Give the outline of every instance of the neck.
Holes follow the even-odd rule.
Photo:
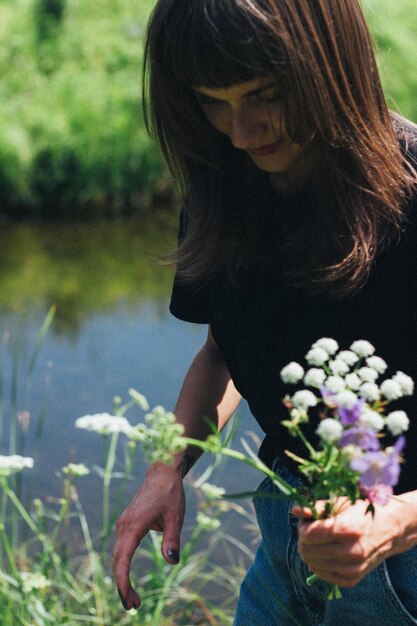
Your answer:
[[[294,169],[284,172],[271,173],[269,176],[272,187],[277,194],[284,196],[289,196],[296,195],[305,191],[311,183],[317,162],[317,156],[314,150],[310,149],[305,153],[300,161]]]

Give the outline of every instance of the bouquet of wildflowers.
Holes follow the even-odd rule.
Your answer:
[[[398,482],[400,472],[401,454],[405,444],[404,432],[408,429],[409,419],[404,411],[398,410],[386,413],[389,402],[414,394],[414,383],[410,377],[399,371],[391,378],[377,382],[387,369],[385,361],[374,354],[375,348],[366,340],[355,341],[348,350],[340,350],[336,340],[323,338],[315,342],[305,357],[308,367],[307,371],[298,363],[292,362],[281,370],[281,378],[285,384],[303,384],[307,387],[285,397],[284,404],[289,409],[289,419],[282,422],[293,436],[298,437],[304,442],[309,458],[301,458],[287,450],[286,454],[298,463],[298,470],[305,478],[308,485],[308,495],[297,493],[293,496],[296,503],[311,508],[313,518],[327,517],[338,514],[338,499],[346,496],[353,504],[359,499],[369,500],[367,512],[374,513],[374,504],[385,505],[393,493],[393,488]],[[310,420],[308,412],[313,407],[318,412],[318,444],[316,448],[305,438],[302,427]],[[338,585],[329,585],[328,599],[341,598]],[[396,438],[392,445],[382,446],[386,433]],[[317,500],[326,500],[325,510],[320,514],[316,508]],[[318,576],[312,575],[306,581],[312,585]]]
[[[355,341],[348,350],[340,350],[335,339],[323,338],[314,343],[306,356],[306,368],[295,362],[290,363],[281,370],[281,378],[285,384],[304,385],[282,401],[289,411],[289,418],[282,423],[294,437],[298,437],[305,445],[306,457],[300,457],[287,450],[286,454],[296,462],[308,488],[299,490],[291,486],[258,458],[245,441],[241,440],[245,453],[229,447],[230,440],[223,441],[215,427],[207,439],[203,441],[184,436],[184,427],[176,422],[175,415],[158,406],[145,415],[145,421],[132,426],[124,416],[125,411],[135,404],[145,411],[149,408],[146,398],[135,390],[130,390],[131,401],[118,408],[116,416],[102,414],[80,418],[75,422],[78,427],[107,434],[124,432],[133,446],[141,442],[145,458],[150,463],[157,461],[172,462],[174,456],[191,444],[211,453],[228,456],[249,464],[270,478],[280,491],[277,497],[290,498],[298,505],[310,508],[315,519],[337,515],[339,498],[347,498],[353,503],[360,499],[369,501],[368,511],[373,513],[375,504],[383,505],[387,503],[399,478],[401,455],[405,442],[403,434],[408,428],[409,420],[405,412],[400,410],[386,412],[390,402],[414,394],[414,381],[401,371],[390,378],[377,382],[387,369],[385,361],[374,354],[375,348],[366,340]],[[304,435],[303,426],[310,421],[309,409],[315,409],[317,442],[313,445]],[[332,599],[342,596],[337,585],[330,585],[328,597]],[[325,510],[319,512],[317,505],[318,500],[326,500]],[[389,445],[383,446],[384,436],[391,435]],[[307,581],[311,584],[318,578],[313,574]]]
[[[327,499],[326,516],[337,513],[337,498],[347,496],[353,504],[357,499],[369,499],[371,512],[374,504],[385,504],[392,494],[400,473],[401,452],[406,442],[402,433],[408,429],[409,420],[405,412],[397,410],[386,414],[386,409],[390,401],[412,394],[414,387],[413,380],[402,372],[397,372],[393,377],[378,384],[378,379],[388,369],[384,359],[374,355],[375,348],[366,340],[355,341],[348,350],[340,351],[336,340],[324,338],[314,343],[305,358],[310,367],[306,372],[300,364],[293,362],[282,369],[281,378],[285,383],[296,384],[303,382],[305,386],[315,390],[303,389],[285,397],[284,402],[289,411],[289,419],[283,422],[291,434],[302,439],[308,452],[307,460],[287,452],[298,464],[298,469],[304,475],[309,486],[309,506],[316,517],[315,502],[320,499]],[[317,406],[319,421],[316,431],[319,442],[316,450],[304,436],[302,426],[309,421],[308,410]],[[383,438],[387,433],[397,438],[393,444],[383,448]]]

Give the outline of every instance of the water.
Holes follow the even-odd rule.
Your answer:
[[[36,456],[35,495],[42,498],[59,496],[61,483],[56,474],[70,461],[101,465],[103,458],[102,441],[98,435],[74,429],[74,420],[83,414],[111,411],[116,394],[127,400],[127,390],[132,387],[144,393],[152,406],[159,404],[172,408],[188,365],[206,337],[207,327],[179,322],[168,313],[168,305],[173,271],[155,263],[155,257],[174,247],[176,238],[176,218],[160,213],[151,220],[126,220],[68,224],[8,225],[2,227],[2,249],[0,253],[0,328],[3,334],[2,366],[3,376],[3,454],[9,451],[9,421],[13,408],[13,354],[19,354],[17,411],[29,411],[31,416],[23,453]],[[92,529],[99,522],[101,497],[96,476],[80,480],[80,490]],[[29,389],[25,370],[40,326],[51,304],[58,306],[54,321],[43,343]],[[230,492],[251,489],[259,481],[258,477],[242,466],[230,465],[219,478]],[[248,429],[258,432],[246,406],[242,404],[239,410],[241,436]],[[139,483],[146,468],[140,461],[135,468],[135,476],[128,491],[131,496]],[[42,407],[46,403],[43,433],[38,441],[35,433]],[[186,523],[191,524],[194,508],[190,507]],[[207,462],[198,464],[201,472]]]

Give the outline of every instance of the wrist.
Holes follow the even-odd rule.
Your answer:
[[[403,552],[408,550],[417,545],[417,491],[413,491],[395,496],[393,498],[396,504],[395,518],[400,529],[400,531],[395,542],[395,552]]]
[[[186,451],[176,456],[171,464],[160,462],[153,463],[149,468],[147,474],[150,475],[159,475],[167,477],[173,477],[183,479],[192,467],[197,459],[198,458],[191,453]]]

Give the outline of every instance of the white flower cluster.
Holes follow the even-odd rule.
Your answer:
[[[210,517],[201,511],[199,511],[196,516],[196,521],[198,526],[203,530],[211,531],[219,528],[221,524],[220,520]]]
[[[176,422],[176,416],[162,407],[157,405],[152,411],[145,415],[144,422],[132,426],[125,417],[112,415],[105,413],[84,416],[75,420],[75,427],[97,433],[105,436],[116,433],[125,434],[131,442],[138,442],[142,444],[145,460],[149,463],[160,461],[171,463],[175,454],[185,449],[186,443],[183,437],[184,427]],[[134,404],[147,411],[149,407],[146,397],[133,389],[129,389],[131,401],[122,407],[123,411]],[[64,473],[76,476],[81,476],[88,473],[88,469],[81,465],[71,464],[62,469]],[[117,404],[122,403],[118,397]]]
[[[115,433],[121,433],[128,434],[131,428],[131,426],[126,418],[117,416],[114,416],[107,413],[99,413],[101,414],[86,415],[77,419],[75,422],[75,427],[103,435],[109,435]]]
[[[167,411],[161,406],[157,406],[149,413],[145,417],[146,424],[141,423],[129,429],[128,436],[131,440],[138,441],[142,443],[145,459],[149,463],[160,461],[167,463],[171,463],[174,455],[185,449],[187,444],[183,441],[184,426],[178,423],[177,424],[175,415],[171,412]]]
[[[206,482],[201,485],[201,489],[204,494],[209,500],[213,499],[217,499],[222,497],[224,496],[226,492],[224,488],[220,487],[217,486],[207,482]]]
[[[414,381],[401,371],[378,385],[377,380],[387,369],[387,365],[383,359],[375,355],[375,348],[370,342],[363,340],[354,341],[348,350],[339,350],[338,342],[330,338],[321,338],[312,345],[305,358],[310,368],[306,370],[296,362],[291,362],[280,371],[281,378],[284,383],[297,384],[302,382],[305,386],[318,389],[321,394],[317,397],[312,391],[305,389],[298,390],[291,396],[287,396],[286,401],[289,406],[292,419],[299,422],[300,414],[305,415],[308,409],[322,402],[329,407],[337,408],[339,412],[348,411],[356,411],[355,416],[350,418],[352,424],[378,432],[386,427],[392,435],[397,436],[406,431],[409,425],[409,419],[404,411],[394,411],[385,417],[382,414],[382,404],[391,401],[412,395],[414,390]],[[336,443],[343,433],[343,426],[338,419],[331,417],[321,420],[317,432],[321,439],[329,443]],[[291,422],[284,422],[287,427],[291,426]]]
[[[23,571],[21,571],[20,576],[22,584],[22,589],[24,593],[29,593],[34,590],[43,590],[47,589],[51,586],[51,582],[42,574]]]
[[[87,475],[90,473],[88,468],[87,468],[85,464],[81,463],[77,464],[73,463],[70,463],[61,469],[63,473],[72,477],[79,477]]]
[[[6,456],[0,455],[0,476],[8,476],[17,472],[21,471],[26,468],[33,468],[34,462],[33,458],[29,457],[25,457],[18,455],[10,455]]]

